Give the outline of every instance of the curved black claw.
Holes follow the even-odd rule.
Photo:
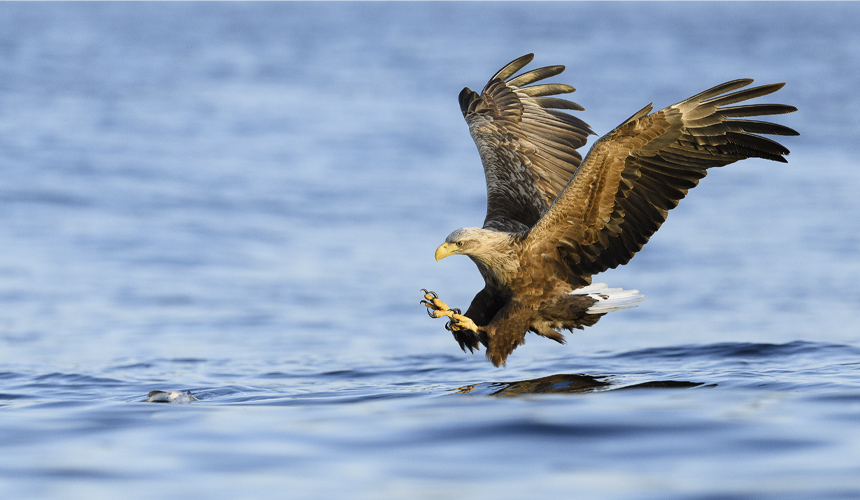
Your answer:
[[[435,292],[426,290],[422,288],[421,291],[432,296],[432,298],[438,298],[438,296]]]
[[[461,315],[461,310],[458,308],[454,308],[450,310],[455,314]]]
[[[429,308],[428,307],[427,312],[430,317],[435,319],[436,317],[436,315],[435,317]]]
[[[454,331],[452,327],[452,323],[451,321],[447,321],[445,325],[445,329],[449,331]]]

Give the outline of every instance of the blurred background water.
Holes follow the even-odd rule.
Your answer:
[[[860,4],[655,3],[0,4],[0,456],[0,495],[4,498],[382,498],[466,498],[771,499],[860,498],[860,337],[858,322],[860,172],[854,156],[860,137]],[[533,336],[497,371],[479,355],[463,354],[448,333],[419,306],[420,288],[434,289],[452,306],[465,307],[483,283],[469,259],[432,260],[433,250],[453,228],[481,224],[485,208],[484,175],[455,98],[464,85],[478,90],[499,67],[530,51],[537,65],[566,64],[561,80],[579,88],[572,98],[587,109],[577,114],[602,135],[650,101],[659,109],[723,81],[746,77],[789,84],[771,99],[801,109],[776,120],[803,134],[782,141],[792,152],[786,165],[752,159],[711,173],[629,265],[597,277],[613,286],[638,289],[649,298],[637,308],[609,315],[595,327],[570,335],[566,347]],[[179,405],[143,404],[150,389],[190,389],[200,401]]]

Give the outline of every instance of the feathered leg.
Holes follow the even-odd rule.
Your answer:
[[[479,335],[481,341],[486,347],[486,357],[495,367],[504,366],[507,358],[516,348],[524,343],[525,335],[529,329],[530,318],[528,314],[523,314],[523,307],[515,302],[510,302],[498,312],[487,326],[481,328]]]

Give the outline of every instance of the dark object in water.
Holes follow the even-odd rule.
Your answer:
[[[183,392],[179,391],[169,391],[153,390],[148,393],[148,399],[144,402],[163,403],[185,403],[199,400],[194,396],[192,395],[190,391]]]

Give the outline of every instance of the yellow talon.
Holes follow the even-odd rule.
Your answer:
[[[447,316],[450,317],[454,314],[451,310],[434,310],[429,313],[435,318],[439,318]]]
[[[437,309],[441,309],[448,310],[450,309],[448,305],[437,298],[433,298],[431,302]]]
[[[451,317],[453,321],[452,327],[459,330],[471,330],[477,333],[478,331],[478,326],[469,318],[461,314],[452,314]]]
[[[477,333],[479,328],[471,319],[466,316],[462,315],[460,309],[456,308],[452,309],[444,302],[440,300],[435,292],[429,291],[422,289],[424,293],[424,299],[420,303],[426,307],[429,315],[434,318],[450,317],[452,319],[446,325],[446,329],[453,331],[471,330]]]

